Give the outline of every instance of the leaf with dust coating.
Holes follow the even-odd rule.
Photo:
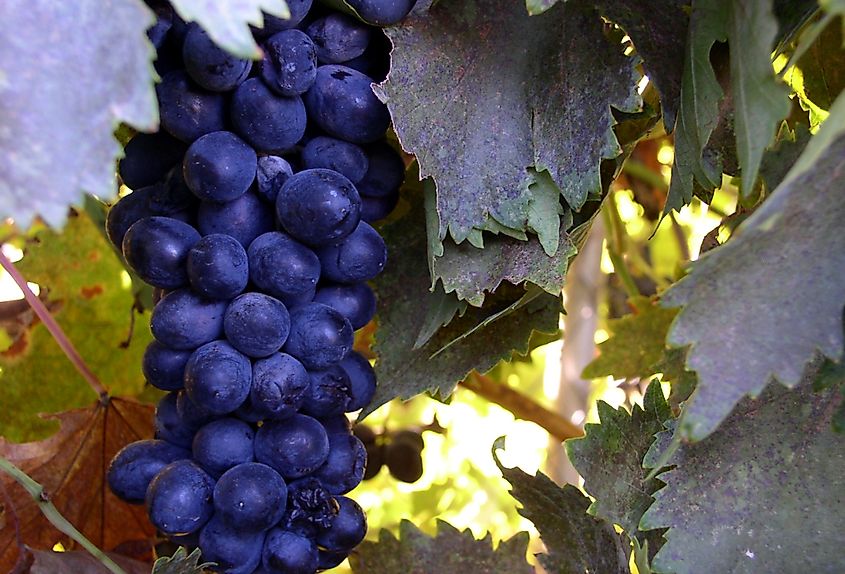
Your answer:
[[[395,397],[406,399],[428,390],[434,391],[442,397],[448,396],[458,382],[474,369],[485,373],[500,360],[510,358],[513,351],[525,352],[532,331],[557,332],[560,309],[560,298],[542,292],[525,304],[509,310],[527,293],[522,287],[503,284],[496,294],[488,296],[484,308],[470,307],[460,316],[452,319],[446,327],[440,328],[422,347],[416,346],[419,335],[430,332],[429,308],[442,306],[442,296],[430,293],[430,278],[427,266],[427,242],[425,230],[425,216],[420,193],[407,195],[413,206],[404,217],[381,229],[390,255],[384,271],[373,283],[378,298],[390,304],[379,305],[374,349],[378,356],[375,368],[379,384],[374,398],[363,414],[367,414]],[[507,310],[506,315],[467,335],[467,333],[492,316]]]
[[[703,564],[709,572],[759,573],[764,572],[797,572],[832,573],[845,571],[845,555],[842,551],[845,528],[845,454],[840,437],[830,429],[831,418],[841,397],[831,390],[815,394],[809,384],[791,392],[779,386],[770,386],[758,400],[745,399],[715,433],[702,442],[682,445],[668,461],[674,468],[657,476],[667,485],[654,495],[655,501],[640,521],[641,528],[669,528],[665,535],[666,541],[652,562],[653,571],[690,574],[702,571]],[[658,438],[658,449],[667,442]]]
[[[624,56],[621,44],[614,44],[604,36],[601,19],[593,9],[582,2],[559,4],[538,16],[529,16],[521,2],[496,2],[492,0],[441,0],[425,14],[414,14],[400,25],[386,30],[394,46],[390,76],[377,90],[387,103],[403,148],[417,156],[421,177],[433,176],[437,186],[437,206],[440,222],[436,237],[443,241],[448,233],[460,244],[475,232],[503,227],[523,232],[528,229],[533,177],[529,169],[547,170],[570,206],[579,210],[591,193],[601,191],[599,171],[601,159],[618,156],[622,149],[613,133],[611,107],[634,112],[642,104],[635,88],[639,79],[634,59]]]
[[[203,574],[212,563],[206,563],[200,562],[201,556],[201,552],[199,548],[195,549],[189,555],[185,547],[179,547],[173,555],[169,557],[162,557],[156,560],[153,566],[152,574]]]
[[[143,352],[151,337],[148,326],[149,314],[135,315],[131,343],[125,348],[120,345],[129,335],[133,319],[133,296],[131,283],[110,245],[84,212],[70,217],[64,232],[42,231],[25,247],[25,258],[17,265],[27,280],[39,284],[49,295],[56,319],[88,365],[114,395],[135,396],[144,391],[144,380],[140,367]],[[4,404],[15,406],[6,410],[0,420],[0,435],[14,441],[42,439],[56,429],[54,421],[37,418],[36,413],[55,412],[88,404],[92,392],[82,377],[76,372],[43,324],[36,323],[21,342],[0,357]]]
[[[124,122],[142,130],[155,130],[158,119],[153,83],[153,49],[144,32],[154,21],[152,12],[137,0],[122,0],[108,3],[108,17],[104,17],[105,5],[99,0],[77,0],[70,2],[57,2],[53,0],[4,0],[0,6],[0,126],[0,218],[13,217],[21,228],[27,228],[37,214],[50,225],[59,226],[64,222],[69,205],[79,203],[85,191],[103,198],[112,198],[117,191],[114,171],[115,161],[122,148],[112,134],[118,124]]]
[[[677,346],[691,345],[686,366],[697,373],[698,384],[682,416],[679,431],[684,439],[699,440],[713,432],[744,395],[758,395],[773,377],[784,385],[795,386],[801,378],[806,364],[818,353],[837,360],[843,352],[842,316],[845,287],[840,271],[845,267],[845,234],[839,232],[845,216],[845,203],[840,195],[845,181],[845,96],[840,96],[818,134],[813,137],[785,180],[755,212],[741,224],[729,242],[709,252],[693,265],[691,273],[665,293],[662,302],[667,306],[684,306],[670,329],[668,343]]]
[[[259,58],[261,53],[252,36],[249,25],[261,27],[263,23],[262,11],[283,18],[290,18],[290,12],[285,0],[171,0],[173,6],[179,15],[187,21],[196,21],[206,30],[211,38],[221,47],[242,58]]]
[[[643,408],[635,404],[630,414],[624,408],[614,409],[602,400],[598,402],[598,411],[601,424],[586,424],[584,438],[566,441],[567,453],[577,471],[585,479],[584,488],[595,500],[590,507],[590,513],[620,526],[632,537],[636,535],[640,518],[653,501],[652,495],[662,484],[656,479],[646,480],[648,472],[643,466],[643,458],[653,443],[656,434],[664,430],[663,424],[671,415],[668,404],[662,395],[661,384],[652,381],[645,394]]]
[[[526,561],[528,534],[522,532],[505,541],[501,541],[495,550],[493,546],[491,534],[480,540],[475,539],[470,530],[460,531],[445,522],[437,520],[437,535],[433,538],[424,533],[408,520],[401,520],[399,527],[399,538],[383,528],[380,532],[378,542],[364,541],[350,556],[353,574],[405,574],[428,573],[517,574],[533,574],[534,570]]]
[[[132,541],[152,543],[155,530],[148,520],[143,506],[124,503],[111,493],[106,483],[105,470],[117,451],[132,441],[152,436],[153,407],[125,399],[112,398],[105,404],[99,403],[50,416],[61,424],[59,432],[44,441],[27,443],[11,443],[0,437],[0,454],[40,483],[56,507],[86,538],[105,551],[110,551],[120,544]],[[0,478],[14,503],[13,511],[17,517],[23,542],[32,548],[49,550],[59,541],[70,551],[76,544],[54,528],[43,516],[34,500],[7,475]],[[18,549],[13,525],[9,523],[0,532],[0,571],[6,572],[14,562]]]
[[[611,523],[586,513],[591,501],[572,485],[559,486],[541,472],[532,477],[518,468],[509,469],[502,466],[495,454],[496,450],[502,448],[504,442],[502,437],[494,443],[494,458],[505,479],[512,485],[511,494],[523,507],[517,511],[536,526],[548,552],[536,556],[547,571],[557,574],[583,574],[589,572],[608,574],[630,574],[629,561],[630,546],[623,534],[617,534]]]
[[[610,322],[608,328],[612,336],[598,346],[600,355],[585,367],[582,376],[586,378],[595,378],[611,375],[615,378],[647,377],[659,371],[656,365],[664,356],[666,334],[678,311],[674,309],[663,308],[643,296],[632,300],[628,303],[635,309],[634,313]]]
[[[109,570],[96,558],[86,551],[56,552],[49,550],[30,550],[33,562],[28,574],[109,574]],[[108,553],[109,557],[114,561],[128,574],[150,574],[150,564],[141,561],[134,560],[118,554]]]

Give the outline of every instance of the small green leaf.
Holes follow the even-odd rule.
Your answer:
[[[692,272],[664,294],[663,303],[668,306],[685,306],[671,327],[668,342],[677,346],[691,345],[686,366],[697,373],[699,382],[682,416],[680,433],[684,439],[699,440],[712,433],[744,395],[758,395],[773,377],[786,386],[794,386],[800,381],[806,364],[818,353],[838,360],[843,350],[842,312],[845,290],[840,271],[845,267],[845,234],[840,233],[841,222],[845,219],[845,203],[840,196],[845,180],[845,96],[840,96],[818,134],[814,136],[784,181],[758,209],[740,225],[730,242],[709,252],[693,265]]]
[[[586,513],[591,501],[572,485],[560,487],[542,473],[532,476],[517,468],[506,469],[498,460],[495,451],[504,447],[504,436],[494,443],[494,458],[505,479],[512,485],[511,495],[523,505],[519,513],[535,525],[546,547],[546,552],[536,556],[547,572],[558,574],[582,574],[586,573],[619,574],[630,574],[629,563],[630,546],[624,536],[616,533],[611,523]]]
[[[658,476],[666,485],[654,495],[655,501],[642,518],[640,525],[643,529],[668,527],[666,541],[651,564],[655,573],[691,574],[701,572],[704,564],[707,572],[759,573],[764,572],[845,572],[845,555],[842,551],[842,534],[845,529],[845,500],[842,496],[845,458],[841,437],[834,434],[830,428],[831,418],[841,398],[833,390],[815,394],[809,384],[791,392],[779,386],[770,386],[758,400],[745,399],[714,434],[699,443],[681,445],[668,462],[675,467]]]
[[[494,367],[499,360],[510,358],[513,351],[525,352],[533,330],[556,332],[561,308],[559,298],[543,292],[530,301],[517,305],[526,293],[524,288],[504,283],[496,294],[488,296],[482,308],[470,307],[460,316],[452,319],[446,327],[441,328],[421,346],[417,345],[420,334],[428,335],[434,321],[429,315],[439,317],[444,295],[430,293],[430,277],[426,266],[427,246],[423,200],[419,193],[408,193],[412,206],[407,215],[381,230],[388,246],[389,258],[385,270],[374,282],[375,294],[386,304],[380,305],[374,349],[378,356],[375,368],[379,383],[375,397],[364,415],[395,397],[407,399],[430,389],[442,397],[448,396],[458,382],[474,369],[484,372]]]
[[[353,574],[362,574],[456,573],[489,574],[533,574],[534,570],[526,561],[528,533],[520,533],[505,541],[501,541],[495,550],[490,534],[480,540],[475,539],[470,530],[460,531],[443,521],[437,520],[437,533],[435,537],[429,537],[408,520],[401,520],[399,527],[399,538],[383,528],[380,532],[378,542],[364,541],[350,556]]]
[[[620,378],[647,377],[660,371],[655,365],[663,358],[665,350],[665,339],[671,324],[678,312],[676,309],[667,309],[651,302],[644,297],[630,301],[636,312],[616,320],[611,321],[608,328],[612,335],[609,339],[598,346],[600,355],[584,368],[582,376],[586,378],[596,378],[604,376]]]
[[[611,106],[633,112],[642,104],[635,88],[639,78],[634,59],[625,57],[622,45],[606,39],[600,15],[582,2],[560,3],[539,16],[528,16],[521,3],[490,0],[441,0],[426,13],[414,15],[400,25],[386,30],[393,44],[391,74],[378,90],[389,106],[402,147],[418,156],[421,177],[433,176],[437,186],[438,233],[433,240],[444,240],[448,232],[458,244],[470,237],[474,230],[488,229],[488,218],[512,230],[527,231],[532,178],[529,168],[548,171],[565,199],[575,209],[580,209],[592,191],[601,192],[599,166],[602,159],[618,156],[621,150],[612,130]]]
[[[283,18],[290,18],[290,12],[285,0],[172,0],[173,6],[179,15],[187,21],[195,21],[206,30],[213,41],[233,54],[243,58],[260,58],[261,53],[252,36],[249,26],[263,27],[263,12]]]
[[[651,382],[645,395],[643,409],[635,404],[630,415],[624,408],[614,409],[602,401],[597,404],[601,424],[587,424],[584,438],[566,441],[567,452],[572,463],[585,481],[584,488],[595,500],[590,508],[590,513],[620,526],[633,538],[637,533],[640,518],[653,501],[652,495],[661,485],[656,479],[646,480],[647,472],[643,466],[643,458],[653,443],[656,434],[664,429],[663,424],[671,415],[668,404],[664,398],[659,382]]]
[[[208,570],[205,570],[215,564],[211,562],[200,563],[201,556],[201,552],[199,548],[195,549],[189,555],[185,547],[179,547],[172,556],[158,558],[155,562],[152,569],[152,574],[202,574]]]
[[[151,337],[148,325],[149,315],[135,315],[133,328],[133,296],[131,282],[107,241],[93,224],[85,212],[70,217],[63,233],[43,230],[26,249],[24,258],[18,266],[24,277],[49,292],[49,303],[59,324],[92,370],[114,395],[136,396],[145,388],[140,366],[143,352]],[[54,422],[38,418],[36,414],[57,412],[88,404],[95,397],[87,384],[75,370],[43,324],[37,323],[25,337],[26,344],[1,357],[3,371],[0,375],[4,404],[11,406],[0,420],[0,434],[13,441],[28,440],[44,437],[55,428]],[[132,339],[127,347],[121,345],[129,336],[132,327]]]
[[[113,134],[118,124],[124,122],[142,130],[153,130],[157,127],[158,117],[153,82],[153,50],[144,32],[153,22],[153,13],[138,0],[115,0],[105,5],[99,0],[79,0],[68,2],[49,0],[4,0],[0,5],[0,120],[0,218],[13,217],[24,230],[38,214],[51,226],[62,226],[70,205],[81,202],[83,191],[110,199],[116,194],[115,161],[122,151]]]

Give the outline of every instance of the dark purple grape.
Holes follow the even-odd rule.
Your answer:
[[[157,216],[144,218],[134,223],[127,231],[123,239],[122,248],[126,261],[142,280],[151,285],[165,289],[175,289],[188,283],[186,264],[188,252],[200,239],[199,233],[190,225],[172,218]]]
[[[217,131],[202,136],[192,143],[185,154],[183,162],[183,171],[186,184],[199,199],[218,202],[229,202],[243,195],[249,188],[255,178],[257,167],[257,157],[254,150],[236,135],[227,131]]]
[[[244,402],[250,391],[251,377],[251,364],[248,358],[224,341],[213,341],[198,348],[192,355],[187,364],[185,374],[185,389],[193,403],[212,414],[221,415],[233,412]]]
[[[241,295],[231,301],[224,316],[224,331],[229,342],[237,349],[249,357],[258,358],[267,357],[280,349],[287,339],[290,327],[290,319],[286,307],[278,300],[266,294],[252,292]]]
[[[223,318],[227,305],[225,301],[205,300],[188,289],[180,289],[169,293],[160,300],[153,310],[150,322],[151,331],[156,340],[169,347],[180,350],[192,350],[221,337],[223,333]]]
[[[182,55],[186,71],[197,84],[210,91],[221,92],[233,89],[246,79],[253,65],[250,60],[237,58],[217,45],[201,27],[195,24],[191,24],[184,39]]]
[[[397,192],[387,196],[377,198],[362,196],[361,216],[361,220],[371,224],[385,218],[393,212],[399,201],[399,193]]]
[[[172,137],[167,132],[161,131],[154,134],[138,133],[127,143],[124,149],[124,156],[118,164],[118,171],[124,184],[134,190],[151,185],[163,179],[169,170],[180,162],[186,150],[185,143]]]
[[[342,495],[334,497],[339,505],[338,514],[332,519],[329,527],[319,531],[315,541],[322,547],[331,551],[344,551],[352,549],[364,539],[367,531],[366,517],[360,506],[352,499]]]
[[[406,17],[414,7],[416,0],[346,0],[348,3],[363,20],[370,24],[382,27],[391,26],[398,23]]]
[[[322,418],[342,414],[348,410],[348,406],[351,399],[349,377],[344,369],[335,363],[323,370],[309,371],[311,381],[301,408],[302,412],[311,416]]]
[[[246,249],[259,235],[275,230],[275,216],[273,208],[260,199],[254,192],[249,191],[236,199],[225,203],[205,201],[200,204],[197,216],[197,226],[202,235],[215,234],[226,234],[237,240]]]
[[[166,391],[176,391],[182,389],[184,385],[184,374],[185,366],[191,354],[191,350],[182,350],[172,349],[154,340],[146,348],[142,361],[142,371],[147,382],[159,389]]]
[[[172,391],[160,399],[156,407],[154,419],[154,437],[185,449],[190,449],[197,426],[180,415],[177,406],[178,394]]]
[[[214,507],[216,514],[235,530],[249,532],[258,532],[267,530],[280,521],[285,511],[287,498],[287,485],[278,472],[266,464],[247,462],[227,470],[219,479],[214,489]]]
[[[265,201],[274,205],[279,192],[287,179],[293,175],[293,169],[288,161],[278,156],[269,155],[258,158],[258,169],[256,179],[256,192],[259,197]]]
[[[375,372],[367,359],[359,353],[352,351],[339,365],[346,373],[349,377],[350,387],[349,393],[351,398],[347,408],[351,412],[364,408],[369,404],[375,394],[377,382]]]
[[[287,4],[290,14],[290,18],[283,18],[265,13],[264,14],[263,28],[255,28],[253,32],[257,39],[262,39],[271,36],[281,31],[296,28],[300,23],[305,18],[312,6],[312,0],[288,0]]]
[[[324,17],[319,18],[310,24],[307,29],[307,33],[313,41],[316,48],[316,54],[321,64],[337,64],[351,60],[362,55],[370,42],[371,28],[354,18],[342,13],[333,12]]]
[[[379,142],[367,147],[368,168],[365,174],[356,186],[362,197],[384,198],[396,194],[404,181],[405,175],[405,165],[401,156],[395,149],[385,142]]]
[[[318,529],[329,527],[333,518],[337,515],[339,508],[338,503],[319,480],[313,477],[305,477],[288,483],[288,507],[280,525],[285,529],[312,538],[316,536]]]
[[[250,245],[247,251],[248,255],[251,279],[258,289],[271,295],[282,301],[289,308],[309,301],[313,298],[320,273],[320,263],[315,253],[283,232],[270,232],[257,237]]]
[[[154,526],[167,535],[181,535],[198,531],[213,515],[212,494],[214,487],[214,480],[194,462],[187,460],[180,460],[167,465],[153,478],[146,493],[146,506],[149,517]]]
[[[317,303],[310,303],[296,307],[291,310],[291,330],[283,350],[298,359],[309,370],[324,369],[346,357],[352,348],[354,335],[351,325],[347,319],[337,311],[328,306]]]
[[[361,222],[353,233],[336,243],[318,248],[317,253],[320,260],[322,277],[340,283],[356,283],[370,280],[374,278],[382,271],[387,260],[387,250],[384,241],[377,231],[365,222]]]
[[[308,142],[302,152],[302,165],[307,169],[321,168],[333,170],[341,174],[354,184],[361,180],[367,172],[368,166],[368,159],[363,149],[358,145],[326,136],[317,136]]]
[[[162,440],[147,439],[131,443],[120,450],[111,461],[107,473],[107,481],[112,492],[121,499],[127,502],[138,504],[143,503],[148,485],[153,478],[162,468],[175,461],[190,458],[190,452],[186,449],[177,446]]]
[[[329,453],[329,443],[325,429],[316,419],[302,414],[296,414],[283,420],[273,420],[265,421],[256,434],[255,447],[256,460],[269,465],[275,469],[286,479],[299,478],[311,473],[324,463]]]
[[[249,279],[249,271],[246,250],[235,238],[225,234],[210,234],[203,237],[195,244],[188,254],[187,261],[187,272],[192,288],[204,297],[211,299],[230,299],[241,293],[247,286]]]
[[[252,410],[262,418],[281,419],[289,417],[296,413],[302,404],[309,387],[311,379],[302,364],[291,356],[283,353],[275,353],[266,358],[258,360],[253,363],[253,377],[250,395],[250,405]]]
[[[336,495],[344,494],[355,488],[363,479],[366,463],[366,449],[363,443],[352,434],[342,434],[337,433],[329,435],[330,450],[327,461],[314,473],[314,477],[320,480],[329,492]]]
[[[213,570],[232,574],[251,574],[260,566],[261,556],[265,536],[263,532],[250,532],[235,528],[228,524],[221,517],[215,516],[201,529],[198,541],[198,545],[202,553],[203,561],[215,562],[217,566]]]
[[[197,431],[192,442],[192,451],[194,461],[213,477],[218,477],[233,467],[246,462],[252,462],[254,457],[253,443],[254,439],[254,431],[250,425],[240,420],[233,418],[222,418],[208,423]]]
[[[265,83],[275,92],[283,96],[297,96],[302,94],[310,88],[316,78],[317,58],[314,44],[309,36],[299,30],[292,29],[280,32],[270,37],[264,44],[264,57],[261,64],[261,76]]]
[[[306,123],[306,111],[300,96],[281,96],[273,92],[258,78],[251,78],[240,85],[233,95],[230,115],[235,131],[254,148],[258,151],[266,153],[281,153],[292,148],[304,135]]]
[[[206,91],[192,84],[185,72],[181,70],[167,73],[156,88],[158,99],[162,127],[176,138],[189,143],[206,134],[223,130],[225,125],[226,105],[223,95]]]
[[[317,571],[318,561],[318,550],[316,544],[311,539],[292,532],[286,531],[280,528],[274,528],[268,532],[265,542],[262,555],[262,563],[267,574],[312,574]]]
[[[330,284],[319,287],[314,297],[314,302],[321,303],[333,308],[349,319],[354,331],[368,324],[375,314],[376,310],[376,298],[371,288],[365,283],[354,283],[349,285],[339,284]]]

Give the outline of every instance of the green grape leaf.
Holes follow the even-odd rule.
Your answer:
[[[624,408],[614,409],[602,400],[597,403],[601,424],[587,424],[584,438],[566,441],[567,452],[570,460],[585,481],[584,488],[595,500],[588,511],[592,514],[620,526],[632,537],[637,533],[640,519],[653,501],[652,495],[662,484],[656,479],[646,480],[648,472],[643,466],[643,458],[654,441],[655,435],[664,429],[663,424],[672,415],[658,382],[652,382],[647,389],[642,408],[635,404],[630,414]]]
[[[264,24],[262,11],[283,18],[290,18],[290,12],[285,0],[172,0],[172,5],[180,16],[187,21],[195,21],[206,30],[213,41],[233,54],[243,58],[260,58],[261,53],[252,36],[249,25],[260,27]]]
[[[145,29],[153,23],[153,13],[138,0],[118,0],[105,6],[98,0],[59,2],[51,0],[5,0],[0,7],[0,126],[0,218],[13,217],[21,228],[28,228],[36,215],[41,216],[49,225],[60,226],[65,221],[69,205],[81,202],[83,190],[108,199],[116,194],[115,161],[122,149],[112,133],[121,121],[141,130],[154,130],[159,122],[153,84],[153,49],[145,35]]]
[[[443,521],[437,520],[437,532],[434,537],[428,536],[407,520],[401,520],[399,527],[399,538],[395,537],[389,530],[381,529],[378,542],[364,541],[350,556],[353,574],[405,574],[418,572],[435,573],[452,573],[463,572],[477,574],[533,574],[534,570],[526,561],[528,534],[524,532],[517,534],[510,539],[499,543],[494,550],[491,535],[479,540],[475,539],[470,530],[460,531]]]
[[[833,390],[815,394],[808,383],[791,392],[779,386],[771,386],[757,400],[745,399],[714,434],[699,443],[683,444],[668,461],[674,468],[659,475],[665,486],[655,494],[655,501],[640,521],[641,528],[669,528],[665,535],[666,541],[652,562],[653,572],[683,574],[701,572],[703,564],[709,572],[759,573],[764,572],[845,572],[845,555],[842,550],[845,527],[845,500],[842,496],[845,456],[841,438],[830,429],[831,418],[841,397]]]
[[[656,365],[664,356],[666,334],[678,311],[674,309],[667,309],[651,302],[648,298],[642,297],[630,301],[636,312],[610,322],[608,328],[612,336],[598,346],[600,355],[584,368],[582,376],[586,378],[595,378],[612,375],[616,378],[646,377],[658,372]]]
[[[203,574],[214,563],[208,562],[201,562],[201,552],[199,548],[194,549],[189,555],[185,547],[179,547],[172,556],[158,558],[154,564],[152,570],[152,574]]]
[[[533,331],[557,332],[560,309],[560,298],[541,292],[528,301],[523,300],[526,289],[503,283],[495,294],[488,296],[483,308],[471,307],[434,333],[422,346],[418,345],[422,334],[428,335],[431,330],[430,313],[437,316],[443,303],[441,294],[431,294],[427,265],[427,241],[425,231],[425,214],[420,193],[407,195],[413,206],[404,217],[381,229],[388,247],[389,259],[384,271],[372,284],[380,301],[374,349],[378,357],[375,368],[379,384],[374,399],[361,415],[364,416],[395,397],[406,399],[428,390],[435,391],[440,397],[447,397],[454,389],[455,385],[474,369],[484,372],[494,367],[499,360],[510,358],[513,351],[527,352],[529,339]]]
[[[822,109],[828,110],[837,96],[845,87],[845,49],[843,49],[843,25],[836,21],[831,21],[822,30],[819,35],[797,62],[802,73],[804,93],[809,100]]]
[[[611,523],[587,513],[591,501],[572,485],[559,486],[541,472],[532,477],[518,468],[504,468],[496,456],[496,450],[503,448],[504,441],[501,437],[494,445],[494,458],[505,479],[512,485],[511,494],[523,506],[518,512],[536,526],[548,552],[536,556],[546,571],[558,574],[581,574],[593,572],[607,574],[630,574],[629,562],[630,546],[623,534],[617,534]]]
[[[634,112],[642,105],[635,86],[639,78],[634,59],[624,56],[622,46],[604,36],[602,21],[594,10],[582,2],[560,3],[539,16],[529,16],[521,3],[490,0],[441,0],[425,14],[414,14],[401,25],[386,30],[394,46],[390,76],[376,91],[387,102],[401,146],[418,157],[421,177],[433,176],[437,186],[438,241],[449,235],[459,244],[481,230],[511,229],[522,233],[529,229],[529,212],[535,177],[529,168],[548,171],[568,203],[577,211],[590,195],[601,191],[600,161],[620,154],[621,148],[613,133],[611,107]],[[556,237],[549,220],[544,223],[540,237]]]
[[[773,377],[786,386],[794,386],[800,381],[806,364],[818,353],[838,360],[843,350],[842,316],[845,288],[840,272],[845,266],[845,234],[838,232],[845,215],[841,192],[845,179],[845,97],[840,96],[819,133],[814,136],[784,181],[756,211],[738,227],[731,241],[709,252],[693,265],[691,273],[670,289],[662,299],[666,306],[684,306],[669,332],[668,343],[678,346],[692,345],[687,357],[687,367],[697,373],[698,384],[682,416],[680,434],[684,439],[699,440],[712,433],[744,395],[757,395]]]
[[[767,150],[763,157],[760,169],[760,177],[765,182],[767,189],[773,190],[783,181],[789,171],[803,152],[811,137],[808,126],[804,124],[798,124],[794,132],[790,133],[786,129],[782,128],[781,136],[776,146]]]
[[[647,2],[640,0],[594,0],[601,14],[624,29],[631,39],[643,63],[646,74],[655,85],[660,95],[664,123],[667,131],[673,131],[680,95],[684,60],[677,55],[683,54],[688,37],[690,0],[651,0]]]
[[[151,338],[148,326],[148,315],[135,315],[133,328],[133,296],[131,283],[111,246],[83,211],[70,217],[63,232],[43,231],[26,247],[24,259],[17,265],[25,278],[48,290],[56,319],[88,365],[113,394],[136,396],[145,388],[140,366],[143,351]],[[30,440],[45,436],[55,429],[54,423],[37,417],[37,413],[59,411],[87,404],[93,395],[90,387],[72,366],[43,324],[37,323],[26,336],[26,344],[0,356],[4,404],[11,406],[0,420],[0,434],[11,440]],[[125,347],[120,344],[129,337],[132,328],[131,343]]]

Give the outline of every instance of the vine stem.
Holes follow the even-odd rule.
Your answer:
[[[42,322],[65,354],[81,375],[103,401],[108,397],[108,391],[91,370],[44,304],[33,292],[20,272],[0,248],[0,266],[7,271],[22,292],[27,302],[32,308],[34,312]]]
[[[30,494],[47,520],[60,531],[75,541],[97,559],[114,574],[126,574],[124,570],[95,545],[90,541],[64,517],[50,500],[42,485],[36,481],[27,474],[4,457],[0,456],[0,470],[11,476],[17,482]]]
[[[544,429],[562,442],[568,439],[584,436],[583,430],[572,422],[505,384],[500,383],[486,376],[473,371],[459,384],[491,402],[498,404],[512,413],[516,418],[533,422]]]

